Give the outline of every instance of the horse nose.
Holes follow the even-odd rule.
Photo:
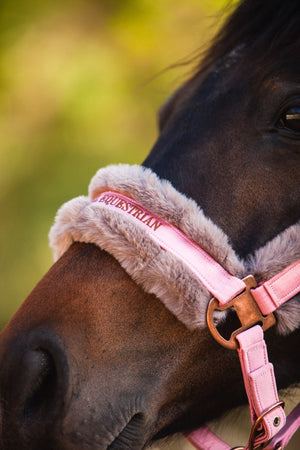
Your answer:
[[[28,440],[28,434],[45,434],[45,426],[54,426],[56,417],[65,401],[67,388],[68,370],[67,359],[61,343],[57,337],[50,333],[44,332],[26,336],[19,336],[4,346],[9,350],[2,356],[0,377],[1,401],[3,407],[2,416],[4,434],[9,433],[10,440],[22,440],[24,436],[19,435],[21,429],[25,432]],[[43,430],[39,424],[43,423]]]
[[[15,389],[16,397],[16,403],[18,406],[23,420],[32,419],[34,416],[42,414],[44,409],[49,409],[49,405],[53,400],[58,387],[57,384],[57,372],[56,365],[52,356],[46,349],[40,348],[28,350],[23,356],[19,370],[22,375],[22,380],[19,382],[15,381],[17,385]]]

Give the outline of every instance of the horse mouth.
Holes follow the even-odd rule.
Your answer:
[[[109,450],[127,450],[140,449],[144,447],[143,443],[144,437],[142,431],[144,427],[145,421],[144,415],[141,413],[136,413],[129,421],[114,440],[107,448]]]

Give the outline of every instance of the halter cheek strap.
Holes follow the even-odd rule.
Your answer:
[[[289,266],[284,270],[269,280],[264,283],[256,289],[252,293],[255,300],[263,314],[268,314],[274,311],[284,303],[299,292],[300,284],[300,261],[296,261],[295,263]]]
[[[251,418],[253,425],[248,444],[245,448],[249,450],[263,448],[273,449],[277,448],[280,441],[284,446],[299,426],[300,405],[295,409],[286,423],[286,419],[282,403],[278,399],[277,388],[272,364],[268,360],[266,345],[264,340],[263,331],[275,323],[272,312],[295,295],[300,291],[300,261],[296,262],[269,280],[257,287],[253,277],[242,280],[231,275],[207,253],[179,230],[162,219],[154,215],[132,199],[122,194],[112,191],[106,191],[93,200],[107,208],[111,208],[134,222],[145,229],[154,241],[164,250],[171,253],[185,264],[214,297],[208,309],[208,324],[215,338],[226,347],[237,349],[239,356],[246,390],[249,402]],[[243,326],[234,333],[229,341],[219,336],[214,323],[213,313],[217,309],[222,311],[234,306]],[[207,428],[202,428],[187,436],[188,440],[194,444],[199,450],[227,450],[231,448],[219,439]],[[255,324],[262,322],[263,327]]]

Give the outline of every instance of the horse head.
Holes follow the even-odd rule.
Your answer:
[[[116,222],[110,221],[110,230],[105,245],[97,245],[97,226],[91,233],[91,238],[85,241],[79,237],[63,243],[56,262],[29,295],[0,336],[0,393],[0,449],[42,449],[70,450],[94,448],[105,449],[142,449],[155,439],[180,431],[187,432],[234,406],[244,403],[246,399],[237,356],[214,341],[201,314],[207,305],[206,292],[200,294],[200,315],[190,328],[183,307],[181,315],[168,306],[169,297],[177,296],[175,287],[180,284],[180,297],[187,298],[192,283],[181,282],[180,271],[170,274],[169,265],[165,265],[165,272],[175,284],[160,292],[160,283],[155,294],[151,287],[164,269],[162,262],[159,274],[155,272],[157,254],[153,249],[151,279],[146,269],[140,282],[134,281],[135,255],[128,255],[113,233]],[[160,133],[157,141],[143,165],[142,172],[152,174],[164,190],[167,179],[172,185],[162,212],[169,215],[168,202],[175,204],[172,220],[192,235],[198,230],[192,230],[185,214],[176,216],[176,199],[183,198],[203,215],[208,234],[204,236],[208,248],[220,255],[226,249],[221,261],[225,266],[234,260],[234,270],[239,273],[241,262],[246,268],[254,254],[257,262],[264,248],[272,261],[272,270],[300,257],[297,237],[300,215],[299,191],[300,151],[299,17],[300,9],[298,1],[255,1],[243,1],[230,17],[192,78],[179,88],[162,108],[159,115]],[[295,297],[277,317],[278,325],[266,332],[270,358],[274,364],[278,387],[286,387],[299,380],[299,359],[294,357],[299,339],[299,306]],[[140,239],[139,268],[147,260],[149,249],[144,239]],[[236,319],[230,312],[220,326],[225,330],[234,327]],[[134,242],[134,231],[123,228],[119,234]],[[137,196],[143,194],[141,185],[131,185]],[[256,276],[259,282],[264,275],[258,266]],[[106,244],[114,247],[110,254],[104,250]],[[81,233],[89,233],[82,222]],[[125,194],[129,188],[123,182],[122,189]],[[60,227],[66,226],[62,217]],[[119,254],[118,261],[111,255]]]

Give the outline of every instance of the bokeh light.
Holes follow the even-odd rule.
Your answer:
[[[26,0],[2,0],[0,7],[0,201],[1,212],[0,233],[0,277],[1,281],[0,328],[4,325],[37,282],[52,264],[47,235],[58,207],[64,202],[79,194],[86,194],[89,180],[99,167],[116,162],[141,163],[149,151],[156,138],[156,110],[189,73],[190,67],[183,65],[171,70],[165,70],[171,65],[183,61],[208,42],[220,23],[219,12],[226,4],[225,0],[98,0],[54,0],[50,1]]]

